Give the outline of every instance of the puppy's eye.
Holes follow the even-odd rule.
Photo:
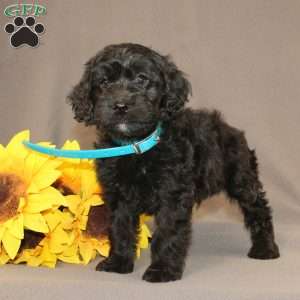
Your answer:
[[[135,80],[138,84],[145,85],[149,82],[149,78],[144,74],[138,74]]]
[[[100,82],[100,86],[104,88],[108,86],[109,84],[108,78],[106,77],[105,77],[101,79]]]

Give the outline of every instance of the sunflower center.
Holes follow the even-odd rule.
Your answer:
[[[24,239],[22,240],[21,247],[22,251],[24,249],[32,249],[36,247],[41,241],[45,236],[43,233],[36,232],[29,230],[24,230]]]
[[[75,192],[67,185],[60,179],[57,180],[51,185],[61,192],[64,196],[71,195],[75,194]]]
[[[86,230],[86,235],[89,237],[100,239],[108,235],[108,232],[110,224],[110,216],[108,208],[104,205],[100,205],[102,206],[93,206],[90,208]]]
[[[20,198],[25,195],[26,187],[25,183],[15,174],[0,173],[0,223],[4,222],[14,216],[17,212],[19,204]]]

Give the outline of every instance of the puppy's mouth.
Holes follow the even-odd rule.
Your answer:
[[[111,124],[110,125],[110,126],[106,128],[107,133],[115,140],[121,141],[126,143],[127,142],[132,142],[146,137],[154,131],[157,125],[157,123],[156,122],[136,121],[129,121],[125,119],[121,119]]]
[[[114,127],[114,130],[120,134],[128,137],[143,137],[153,130],[156,126],[156,123],[150,122],[135,122],[121,121],[117,123],[116,123]]]

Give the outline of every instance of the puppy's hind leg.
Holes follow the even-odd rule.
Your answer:
[[[227,192],[229,196],[237,201],[244,216],[245,227],[250,231],[251,236],[252,246],[248,254],[249,257],[257,259],[272,259],[277,258],[280,256],[278,247],[275,242],[271,210],[266,199],[261,182],[259,181],[257,168],[256,157],[254,151],[249,151],[249,160],[244,159],[231,165],[229,174],[227,174]]]

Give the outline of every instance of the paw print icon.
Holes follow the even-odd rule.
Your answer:
[[[10,42],[12,47],[17,48],[22,45],[27,45],[31,47],[36,47],[39,43],[39,35],[45,32],[45,26],[41,23],[36,23],[34,16],[29,16],[25,19],[19,16],[14,19],[13,23],[7,23],[4,29],[9,34],[11,34],[10,38]]]

